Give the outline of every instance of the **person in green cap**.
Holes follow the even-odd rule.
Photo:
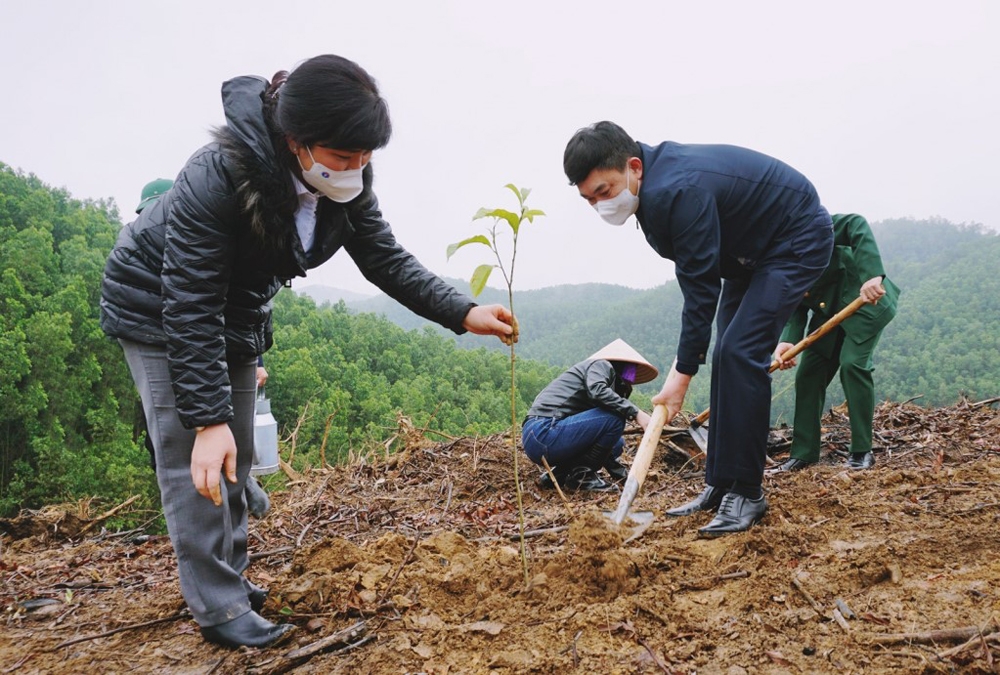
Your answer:
[[[793,436],[789,459],[768,472],[775,473],[800,470],[817,462],[820,456],[821,440],[821,420],[825,403],[825,392],[838,370],[848,407],[851,433],[849,469],[870,469],[875,463],[872,447],[874,406],[873,354],[885,326],[895,317],[900,289],[887,278],[874,236],[866,219],[858,214],[839,214],[832,216],[835,246],[830,265],[808,292],[786,325],[775,352],[775,358],[782,362],[779,368],[786,369],[796,365],[796,359],[782,360],[781,355],[802,337],[808,321],[810,332],[860,296],[867,302],[831,332],[813,344],[801,356],[795,379],[795,404]]]
[[[142,188],[141,199],[135,211],[138,215],[148,206],[154,202],[173,187],[173,180],[167,179],[159,178],[148,183]]]

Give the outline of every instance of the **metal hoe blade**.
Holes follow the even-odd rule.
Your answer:
[[[616,518],[616,512],[608,511],[602,511],[603,515],[611,520],[616,525],[624,525],[631,528],[631,532],[628,537],[623,540],[623,544],[638,538],[650,526],[654,519],[654,513],[650,511],[636,511],[629,513],[620,522]]]
[[[629,509],[646,477],[655,449],[661,435],[663,426],[667,421],[667,408],[661,404],[654,407],[652,416],[641,441],[618,503],[617,509],[613,512],[604,512],[615,525],[623,525],[627,515],[633,529],[631,534],[624,542],[630,541],[640,536],[653,520],[654,514],[649,511],[645,511],[629,513]]]
[[[690,435],[701,451],[703,453],[707,454],[708,442],[708,436],[707,429],[703,426],[698,426],[696,427],[692,426],[689,430]]]
[[[637,538],[647,529],[654,519],[654,514],[650,511],[641,511],[629,512],[630,507],[638,492],[640,483],[635,476],[630,475],[626,481],[617,509],[613,511],[603,511],[603,514],[607,517],[617,526],[626,525],[632,528],[631,534],[622,542],[627,543]]]

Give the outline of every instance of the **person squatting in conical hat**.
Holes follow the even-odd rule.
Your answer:
[[[522,425],[522,445],[527,456],[537,465],[544,466],[543,459],[549,464],[559,484],[567,490],[608,491],[617,489],[615,485],[604,480],[597,472],[604,468],[615,481],[624,481],[628,473],[618,460],[624,447],[623,433],[627,420],[634,420],[645,430],[651,417],[628,400],[634,384],[641,384],[657,378],[658,370],[636,351],[621,339],[617,339],[594,354],[565,371],[542,390],[534,400]],[[539,487],[548,488],[554,487],[547,473],[543,473],[538,480]]]

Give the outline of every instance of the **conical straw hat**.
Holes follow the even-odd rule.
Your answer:
[[[601,359],[612,361],[632,363],[637,366],[635,384],[641,384],[655,379],[658,375],[658,370],[623,340],[619,338],[599,350],[587,359]]]

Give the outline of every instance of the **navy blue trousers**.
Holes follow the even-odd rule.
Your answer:
[[[829,263],[833,242],[832,226],[829,216],[824,214],[802,229],[796,235],[776,244],[767,258],[759,262],[746,277],[724,280],[716,317],[716,342],[712,357],[710,404],[711,408],[706,465],[706,484],[720,488],[729,488],[736,482],[759,486],[762,481],[770,421],[771,377],[768,370],[781,333],[791,314]]]

